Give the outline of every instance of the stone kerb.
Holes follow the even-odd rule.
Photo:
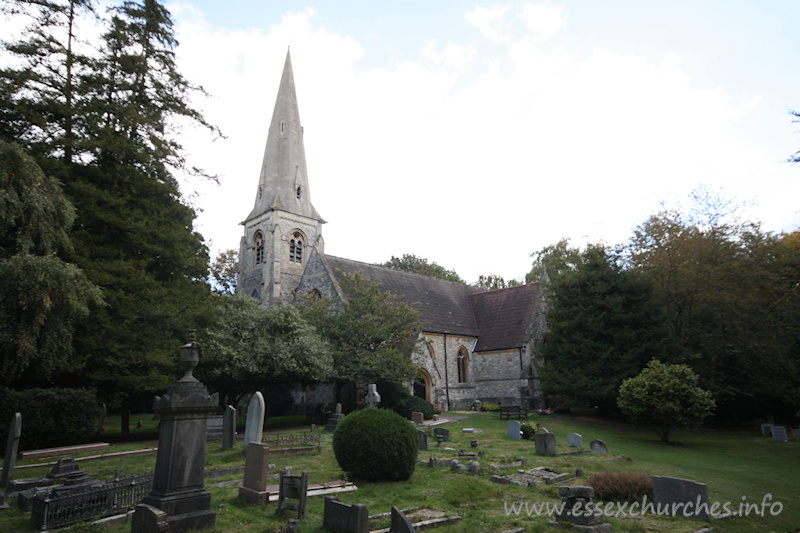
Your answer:
[[[256,391],[251,398],[249,403],[247,412],[243,446],[245,450],[250,442],[260,442],[263,434],[263,430],[265,407],[265,402],[263,396],[260,391]]]
[[[657,509],[661,508],[666,509],[667,516],[678,516],[703,520],[709,520],[708,490],[707,485],[692,480],[663,476],[652,475],[654,502]]]

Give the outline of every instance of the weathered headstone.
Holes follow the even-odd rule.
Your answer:
[[[507,423],[507,438],[515,440],[520,440],[521,438],[520,432],[521,426],[520,422],[517,420],[512,420]]]
[[[415,533],[416,530],[406,516],[398,509],[394,505],[391,508],[391,518],[390,533]]]
[[[58,460],[51,470],[47,475],[48,478],[55,479],[64,479],[68,476],[78,472],[83,472],[76,461],[70,457],[66,457]]]
[[[99,413],[97,431],[98,434],[104,432],[105,426],[105,421],[107,414],[107,407],[105,403],[100,406]]]
[[[221,441],[223,434],[224,417],[221,415],[211,415],[207,418],[206,433],[206,441]]]
[[[336,404],[335,412],[329,416],[326,425],[326,431],[335,431],[338,424],[344,417],[342,413],[342,407],[340,402]]]
[[[763,423],[765,424],[761,424],[761,430],[762,436],[771,436],[771,429],[774,425],[767,423]]]
[[[8,434],[7,446],[5,451],[3,472],[0,481],[0,487],[7,488],[9,481],[13,480],[15,466],[21,432],[21,413],[17,412],[13,416],[10,422]]]
[[[428,436],[426,432],[422,430],[418,430],[419,442],[419,450],[423,451],[427,451],[428,449]]]
[[[302,520],[305,516],[307,498],[308,480],[308,472],[303,472],[298,475],[285,474],[281,472],[279,480],[279,489],[278,512],[285,510],[296,510],[298,513],[298,519]],[[296,504],[286,501],[288,499],[298,500]]]
[[[442,442],[445,442],[450,441],[450,433],[448,429],[439,427],[438,428],[434,428],[434,436],[441,435],[442,435]]]
[[[199,360],[202,349],[191,330],[188,342],[180,348],[180,361],[185,372],[184,376],[169,388],[166,393],[154,402],[156,412],[160,418],[160,430],[152,490],[141,502],[166,512],[169,533],[178,533],[189,530],[215,529],[217,512],[210,510],[211,494],[204,489],[204,481],[206,446],[206,418],[215,410],[216,405],[204,385],[191,374]],[[133,528],[131,533],[139,533],[145,530]],[[136,510],[142,514],[147,510]]]
[[[269,467],[269,445],[257,442],[251,442],[246,449],[245,468],[243,484],[239,489],[239,498],[249,503],[258,504],[264,504],[268,502],[269,492],[266,490]]]
[[[708,520],[709,516],[708,492],[707,485],[692,480],[663,476],[653,475],[653,495],[656,508],[667,509],[666,514],[670,516],[679,516],[704,520]]]
[[[550,432],[544,427],[540,427],[536,432],[535,434],[546,434]]]
[[[590,448],[592,453],[608,453],[608,449],[606,443],[600,439],[596,439],[590,442]]]
[[[422,425],[424,422],[424,417],[423,413],[419,412],[412,412],[412,416],[411,419],[414,424],[418,425]]]
[[[553,456],[556,455],[556,441],[554,433],[548,433],[546,434],[535,434],[534,437],[535,451],[537,455]]]
[[[350,505],[340,502],[337,497],[329,496],[325,498],[323,520],[323,528],[327,530],[338,531],[344,533],[369,533],[369,521],[368,510],[366,506],[362,504],[354,504]]]
[[[132,531],[140,531],[144,533],[166,533],[170,530],[167,521],[167,514],[158,508],[145,504],[137,504],[132,520]]]
[[[252,396],[249,402],[247,412],[243,446],[245,450],[250,442],[261,442],[263,431],[265,408],[265,404],[263,396],[260,391],[256,391]]]
[[[368,392],[366,396],[366,402],[369,408],[376,408],[381,401],[381,397],[376,388],[376,384],[368,384]]]
[[[568,447],[575,447],[582,448],[582,435],[575,433],[571,433],[567,435],[567,439]]]
[[[772,426],[771,430],[772,436],[774,442],[788,442],[788,437],[786,428],[783,426]]]
[[[232,448],[235,442],[236,438],[237,411],[233,406],[228,405],[225,410],[223,417],[222,442],[222,449],[225,450]]]
[[[599,533],[612,531],[612,525],[603,523],[601,513],[587,512],[593,508],[594,488],[586,486],[559,486],[559,495],[562,499],[562,505],[558,508],[550,525],[563,527],[565,523],[580,527],[580,531],[590,531]],[[574,508],[579,505],[578,509]]]

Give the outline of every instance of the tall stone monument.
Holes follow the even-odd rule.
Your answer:
[[[0,487],[4,488],[8,488],[9,481],[13,480],[13,477],[21,432],[21,413],[18,412],[13,415],[9,428],[7,445],[4,458],[4,463],[2,475],[0,482]]]
[[[203,346],[196,342],[193,329],[186,344],[180,348],[180,360],[185,373],[164,395],[155,399],[154,407],[161,420],[159,442],[152,491],[143,499],[143,503],[164,511],[167,515],[170,533],[176,533],[191,530],[215,529],[216,513],[210,509],[211,494],[204,489],[204,479],[206,444],[206,427],[208,415],[214,411],[216,406],[205,386],[192,376],[192,371],[199,361]],[[135,527],[137,523],[136,519],[131,533],[145,533]]]

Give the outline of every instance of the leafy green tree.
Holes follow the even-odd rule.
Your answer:
[[[269,308],[261,308],[255,299],[242,295],[218,296],[216,321],[207,329],[204,359],[198,369],[198,376],[208,385],[218,391],[234,405],[244,394],[263,389],[273,389],[286,383],[308,384],[323,381],[330,377],[332,370],[332,359],[330,347],[302,315],[297,306],[288,304]]]
[[[582,399],[606,409],[614,406],[619,386],[624,379],[637,375],[652,355],[667,356],[677,350],[668,331],[664,326],[660,311],[653,301],[651,283],[641,274],[621,269],[606,249],[600,246],[589,246],[582,254],[574,272],[565,272],[552,281],[552,295],[546,315],[549,330],[545,332],[540,350],[541,358],[540,374],[543,391],[548,394],[560,394]]]
[[[685,364],[664,364],[654,358],[639,375],[625,380],[619,388],[618,407],[633,423],[652,427],[661,440],[667,444],[670,440],[670,433],[675,429],[692,429],[701,427],[703,419],[713,414],[715,406],[711,393],[698,387],[698,376]]]
[[[72,342],[75,319],[88,314],[90,306],[103,303],[99,291],[75,265],[64,261],[58,254],[68,251],[71,246],[67,232],[75,217],[74,210],[55,179],[48,177],[18,145],[10,145],[0,140],[0,366],[5,386],[39,382],[50,377],[55,369],[69,360],[72,355]]]
[[[579,263],[581,258],[581,249],[570,247],[568,239],[562,239],[555,244],[544,247],[540,250],[530,255],[534,258],[531,270],[525,277],[526,283],[538,282],[545,286],[549,286],[550,281],[563,274],[574,271]]]
[[[518,280],[512,279],[506,282],[503,277],[495,275],[480,275],[476,285],[489,290],[499,289],[516,286],[523,283]]]
[[[210,280],[213,291],[219,294],[234,294],[237,286],[238,264],[238,251],[233,249],[229,249],[219,253],[210,266]]]
[[[418,370],[409,357],[421,337],[422,327],[419,313],[395,295],[382,291],[379,285],[365,279],[361,273],[341,275],[339,282],[346,299],[334,301],[310,295],[302,300],[301,311],[329,343],[333,352],[333,374],[336,379],[361,383],[373,383],[382,378],[397,383],[409,382],[413,379]]]
[[[757,416],[767,410],[790,408],[798,374],[797,289],[792,280],[797,271],[791,266],[797,257],[791,245],[792,237],[763,233],[756,223],[738,221],[735,206],[726,201],[699,195],[699,206],[687,213],[676,210],[665,210],[652,216],[637,228],[625,251],[629,268],[645,275],[653,282],[655,298],[666,314],[673,332],[686,349],[687,361],[700,376],[701,385],[713,393],[718,405],[717,414],[729,418]]]
[[[420,258],[413,254],[405,254],[400,258],[392,256],[390,260],[380,265],[386,267],[424,275],[462,283],[466,283],[454,270],[450,270],[443,267],[434,262],[430,262],[426,259]]]

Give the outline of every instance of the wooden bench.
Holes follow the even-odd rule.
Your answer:
[[[517,406],[500,406],[500,415],[501,419],[508,419],[512,417],[519,418],[528,418],[528,409],[523,409]]]

